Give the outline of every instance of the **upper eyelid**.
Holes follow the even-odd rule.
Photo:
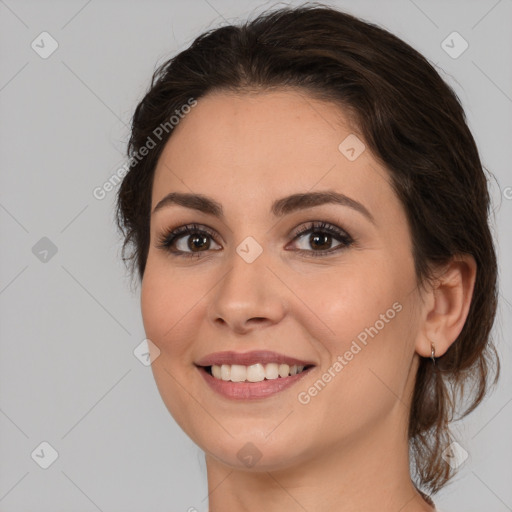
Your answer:
[[[296,227],[291,231],[295,233],[294,237],[295,236],[299,236],[306,233],[311,230],[315,229],[335,232],[340,235],[347,235],[348,237],[352,237],[346,229],[331,222],[325,221],[315,220],[317,221],[310,221],[303,223]]]

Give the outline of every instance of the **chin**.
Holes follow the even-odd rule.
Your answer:
[[[291,447],[282,445],[278,446],[260,445],[251,441],[244,441],[239,443],[231,441],[232,442],[218,446],[210,447],[206,450],[202,448],[205,452],[207,457],[211,457],[224,465],[237,470],[244,470],[252,472],[272,472],[286,469],[300,463],[303,458],[300,454],[290,452]]]

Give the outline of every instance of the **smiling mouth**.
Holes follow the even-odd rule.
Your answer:
[[[315,365],[291,365],[279,363],[267,363],[265,364],[258,363],[248,366],[235,364],[231,365],[227,364],[206,366],[201,367],[204,371],[217,380],[229,382],[251,383],[261,382],[265,380],[271,380],[284,379],[288,377],[300,374],[312,368]]]

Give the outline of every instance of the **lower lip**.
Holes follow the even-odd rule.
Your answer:
[[[253,383],[249,382],[241,382],[223,381],[212,376],[202,367],[197,368],[207,383],[214,391],[227,398],[238,400],[249,400],[270,397],[288,388],[300,380],[315,367],[312,367],[298,374],[284,378],[280,377],[276,379],[262,381]]]

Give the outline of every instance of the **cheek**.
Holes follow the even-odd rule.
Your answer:
[[[190,407],[190,396],[184,389],[182,383],[189,382],[195,369],[190,365],[183,364],[184,361],[189,361],[191,357],[189,353],[193,346],[190,341],[194,336],[193,315],[198,308],[194,306],[202,294],[194,291],[193,283],[172,272],[168,266],[151,263],[146,268],[141,288],[141,311],[146,335],[158,348],[160,352],[151,365],[153,376],[163,402],[174,419],[195,442],[200,441],[192,434],[200,412],[193,412],[193,407]]]
[[[183,324],[183,320],[197,300],[193,285],[190,281],[183,283],[183,278],[170,270],[170,267],[148,261],[141,287],[141,312],[146,336],[157,345],[163,354],[171,351],[180,352],[180,334]]]
[[[413,351],[412,295],[408,293],[414,282],[412,271],[400,274],[396,262],[394,267],[380,262],[373,262],[367,265],[344,267],[328,276],[317,276],[304,291],[309,289],[307,304],[321,321],[316,322],[328,327],[325,335],[316,338],[317,345],[327,356],[336,385],[329,385],[333,394],[335,388],[342,391],[334,394],[336,403],[341,401],[350,407],[357,407],[357,403],[379,403],[383,405],[395,399],[391,389],[399,393],[405,384]]]
[[[308,307],[323,325],[327,332],[325,339],[329,344],[329,352],[343,350],[348,343],[377,322],[379,330],[391,323],[397,311],[391,307],[403,295],[401,291],[400,279],[395,280],[389,272],[384,272],[383,267],[375,264],[360,266],[354,264],[323,275],[318,275],[307,282],[303,282],[299,293],[303,296]],[[383,321],[380,315],[384,315]]]
[[[160,348],[162,334],[169,328],[166,324],[171,319],[165,315],[166,312],[171,312],[174,310],[170,295],[165,293],[165,289],[163,280],[157,278],[157,272],[154,272],[152,266],[147,264],[141,287],[141,311],[144,327],[147,337],[157,344]]]

